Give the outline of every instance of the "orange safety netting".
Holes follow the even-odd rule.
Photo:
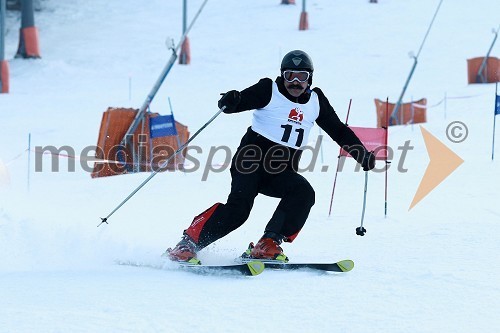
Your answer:
[[[500,82],[500,59],[495,57],[488,57],[485,66],[482,71],[482,73],[478,73],[485,57],[479,57],[475,58],[467,59],[468,73],[468,84],[477,83],[487,83]]]
[[[100,128],[96,154],[96,158],[106,161],[102,162],[96,162],[92,174],[92,178],[103,177],[136,172],[149,172],[158,170],[160,165],[179,148],[179,141],[181,145],[189,139],[188,127],[176,121],[175,124],[178,134],[178,139],[174,136],[161,137],[150,139],[149,119],[153,117],[158,117],[158,113],[147,113],[143,120],[129,140],[130,143],[125,147],[120,143],[135,117],[138,110],[129,108],[109,108],[103,115]],[[185,150],[170,160],[167,166],[161,171],[168,170],[174,170],[184,163]]]
[[[389,117],[389,126],[396,125],[403,125],[415,123],[426,123],[427,98],[422,98],[422,99],[408,103],[402,103],[399,108],[396,116],[398,121],[395,124]],[[387,111],[390,117],[396,105],[397,104],[385,102],[379,99],[375,99],[376,110],[377,114],[377,127],[387,127]]]

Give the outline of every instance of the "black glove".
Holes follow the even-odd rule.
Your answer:
[[[372,170],[375,166],[375,155],[371,152],[366,151],[364,155],[363,160],[361,163],[361,167],[362,166],[364,171],[367,171]]]
[[[218,105],[219,109],[220,109],[225,106],[226,107],[223,112],[226,113],[231,113],[235,112],[237,107],[240,102],[241,98],[241,95],[239,91],[235,90],[232,90],[224,94],[220,94],[224,96],[218,101]]]

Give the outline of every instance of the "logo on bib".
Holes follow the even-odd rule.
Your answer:
[[[299,124],[302,122],[304,115],[303,111],[302,111],[297,107],[293,109],[292,109],[289,114],[288,119],[289,122],[293,122]]]

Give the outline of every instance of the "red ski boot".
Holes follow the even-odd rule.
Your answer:
[[[252,243],[247,251],[250,252],[250,258],[260,259],[280,261],[285,263],[288,262],[288,257],[284,254],[282,249],[279,245],[279,242],[272,238],[268,237],[262,237],[254,247],[250,249]]]
[[[200,260],[196,258],[196,244],[186,235],[184,235],[181,240],[174,248],[175,249],[168,248],[165,253],[164,256],[168,257],[171,261],[184,262],[192,264],[201,264]]]

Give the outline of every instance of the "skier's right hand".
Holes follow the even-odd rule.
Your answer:
[[[375,165],[375,155],[371,152],[366,151],[364,155],[363,161],[361,163],[362,167],[364,171],[368,171],[374,169]]]
[[[231,91],[220,95],[223,95],[221,99],[218,101],[218,105],[219,109],[223,108],[225,105],[224,113],[234,113],[241,99],[241,95],[239,91],[235,90],[231,90]]]

